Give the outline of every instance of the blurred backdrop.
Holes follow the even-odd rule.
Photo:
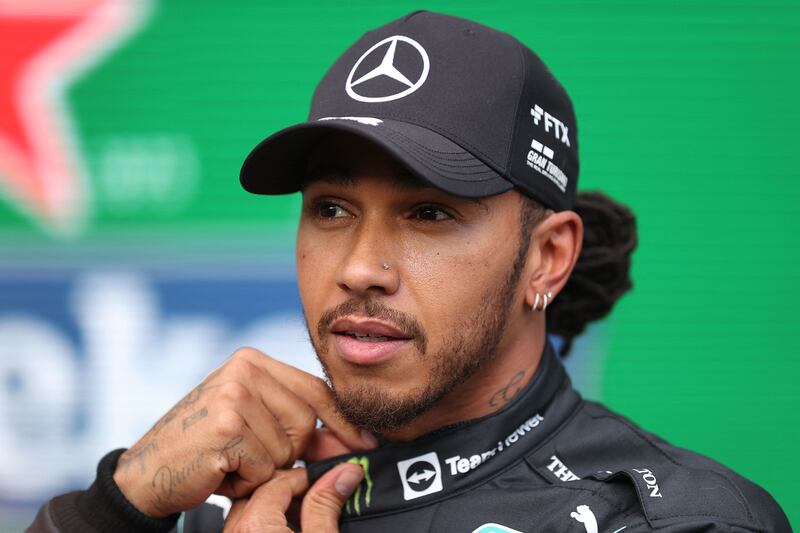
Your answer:
[[[539,54],[571,93],[579,119],[582,167],[579,188],[603,190],[632,207],[638,217],[641,243],[634,257],[635,287],[608,319],[590,329],[567,360],[579,389],[677,444],[708,454],[769,489],[796,525],[800,524],[799,454],[800,360],[796,343],[800,278],[797,267],[800,223],[800,104],[800,3],[749,1],[598,2],[594,1],[461,2],[174,0],[0,0],[0,531],[20,531],[45,498],[91,482],[97,459],[111,448],[131,445],[166,409],[240,345],[249,344],[312,371],[317,367],[304,330],[294,278],[293,243],[298,197],[266,198],[247,195],[238,186],[238,170],[247,152],[267,134],[304,118],[313,88],[329,64],[364,31],[421,7],[471,18],[515,35]]]

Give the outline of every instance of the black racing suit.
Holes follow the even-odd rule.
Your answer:
[[[596,403],[582,400],[575,390],[548,343],[535,378],[506,407],[486,417],[444,428],[407,444],[387,444],[375,450],[308,465],[312,481],[343,460],[361,464],[367,475],[343,511],[340,530],[351,533],[423,531],[473,533],[538,532],[609,533],[651,531],[791,532],[786,516],[767,492],[721,465],[705,457],[671,445]],[[98,478],[90,489],[56,497],[41,509],[31,531],[170,531],[189,533],[222,531],[223,509],[208,504],[169,519],[154,520],[140,514],[122,496],[111,477],[120,450],[105,457],[98,469]]]

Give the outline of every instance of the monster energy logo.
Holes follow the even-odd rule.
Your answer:
[[[355,464],[361,466],[364,472],[364,480],[359,484],[350,500],[347,501],[346,508],[348,514],[353,514],[353,509],[356,515],[361,515],[361,497],[363,491],[364,497],[364,502],[365,508],[369,508],[371,503],[371,495],[373,483],[370,476],[369,465],[369,459],[366,457],[352,457],[346,463]],[[365,490],[361,490],[365,485]]]

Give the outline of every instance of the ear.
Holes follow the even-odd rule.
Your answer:
[[[565,285],[577,261],[581,251],[583,238],[583,223],[579,215],[573,211],[552,212],[539,223],[533,233],[528,254],[528,263],[532,268],[525,294],[526,304],[530,307],[535,303],[537,293],[542,294],[552,293],[551,301]]]

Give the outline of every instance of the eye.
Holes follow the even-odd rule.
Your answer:
[[[443,209],[435,206],[427,205],[416,208],[411,217],[423,221],[442,221],[454,218],[452,215]]]
[[[342,207],[332,202],[320,202],[315,207],[315,211],[317,216],[324,219],[332,219],[349,217],[350,213]]]

